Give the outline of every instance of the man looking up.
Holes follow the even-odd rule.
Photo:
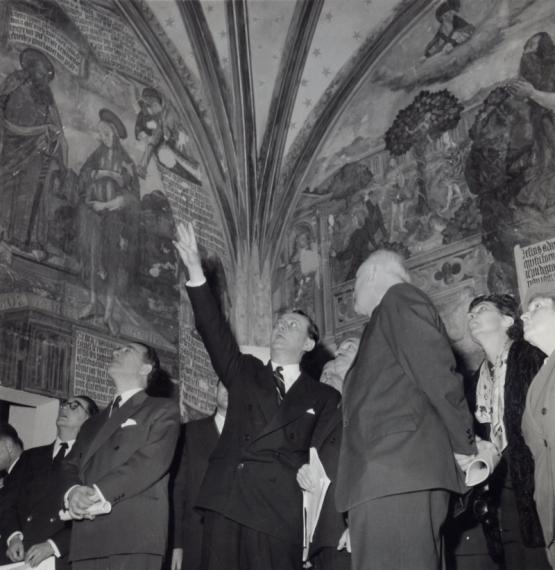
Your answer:
[[[179,412],[175,403],[167,398],[150,397],[145,392],[150,377],[158,373],[160,365],[155,349],[136,342],[132,342],[114,352],[108,371],[116,389],[116,397],[106,409],[83,426],[68,464],[68,476],[77,484],[66,493],[69,512],[74,520],[71,539],[70,556],[73,570],[160,569],[166,546],[169,514],[168,495],[168,471],[174,454],[180,423]],[[88,510],[103,498],[111,504],[111,512],[94,517]]]
[[[178,226],[177,249],[189,273],[188,291],[195,317],[196,327],[202,338],[217,375],[229,391],[229,404],[223,432],[213,453],[197,501],[197,506],[205,510],[203,549],[201,566],[202,570],[298,570],[302,564],[302,493],[296,482],[296,473],[300,466],[308,461],[308,450],[319,431],[326,425],[338,404],[339,394],[332,388],[319,383],[300,371],[299,363],[304,353],[313,349],[318,339],[317,327],[307,316],[298,312],[288,312],[278,319],[271,334],[270,345],[271,362],[265,365],[255,357],[241,353],[229,325],[206,284],[192,224]]]
[[[58,514],[65,489],[64,480],[60,472],[61,462],[70,454],[81,426],[91,417],[98,413],[98,409],[94,401],[86,396],[77,396],[61,402],[56,421],[57,433],[55,441],[51,444],[30,449],[22,453],[19,463],[22,468],[17,471],[22,480],[16,495],[5,513],[5,532],[8,558],[13,562],[24,561],[33,568],[51,556],[56,556],[56,569],[68,568],[67,554],[69,549],[70,525],[60,520]]]
[[[426,295],[412,284],[400,257],[391,251],[378,250],[369,256],[357,271],[354,293],[354,311],[371,319],[363,331],[357,356],[346,377],[343,389],[343,436],[340,452],[336,493],[336,506],[340,512],[348,511],[353,570],[432,570],[440,568],[441,555],[440,528],[447,515],[449,491],[465,492],[463,473],[457,465],[453,454],[470,455],[476,453],[471,416],[465,400],[462,380],[455,372],[455,361],[446,332],[437,311]]]

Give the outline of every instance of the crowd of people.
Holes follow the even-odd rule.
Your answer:
[[[0,492],[0,562],[26,562],[31,568],[52,557],[58,569],[95,570],[151,569],[186,570],[322,570],[555,569],[555,463],[553,459],[555,406],[551,406],[555,392],[555,286],[541,285],[528,289],[522,317],[513,296],[492,294],[475,298],[468,309],[468,330],[485,355],[479,370],[463,379],[438,312],[427,295],[413,284],[400,256],[384,249],[372,253],[357,269],[354,291],[354,311],[369,318],[360,338],[345,338],[317,380],[302,369],[303,357],[319,344],[319,332],[309,315],[293,309],[278,318],[270,335],[270,363],[241,352],[230,326],[206,282],[193,228],[180,224],[176,247],[188,273],[187,288],[197,327],[218,377],[216,410],[211,417],[181,425],[177,404],[159,387],[163,377],[155,350],[138,342],[116,349],[108,369],[117,396],[102,412],[89,397],[80,394],[60,403],[54,443],[24,451],[22,442],[12,425],[0,425],[0,468],[5,474]],[[327,480],[316,528],[307,528],[309,500],[322,494],[323,472]]]

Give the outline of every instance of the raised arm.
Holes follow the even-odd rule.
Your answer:
[[[228,388],[233,378],[238,377],[240,367],[246,356],[242,355],[229,324],[206,282],[192,224],[178,224],[178,241],[174,243],[180,256],[189,273],[189,280],[187,284],[187,290],[192,306],[195,318],[195,325],[203,341],[217,375]]]

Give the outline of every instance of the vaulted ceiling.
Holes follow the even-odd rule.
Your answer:
[[[235,260],[240,253],[256,251],[261,263],[274,263],[309,169],[326,137],[374,63],[434,1],[428,0],[174,0],[114,0],[151,55],[197,148],[221,218],[230,251]]]

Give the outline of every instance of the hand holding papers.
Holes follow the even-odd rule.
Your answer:
[[[493,472],[501,458],[501,454],[492,442],[476,437],[476,443],[478,450],[477,454],[470,456],[455,454],[455,458],[460,467],[466,473],[465,482],[467,486],[472,487],[484,482]]]
[[[111,513],[111,503],[107,501],[97,486],[93,485],[93,487],[77,486],[69,491],[66,503],[66,510],[59,511],[59,516],[61,520],[79,520],[85,518],[92,519],[96,516]]]
[[[303,561],[307,560],[311,540],[312,541],[327,490],[330,484],[330,480],[327,476],[316,449],[312,446],[309,453],[309,463],[300,468],[297,474],[297,480],[303,489]]]

